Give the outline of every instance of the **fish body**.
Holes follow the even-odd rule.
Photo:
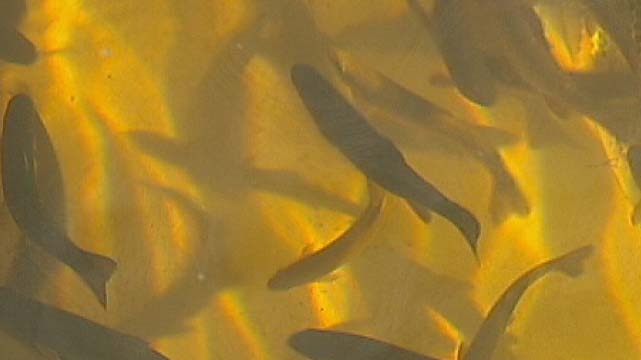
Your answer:
[[[348,84],[353,93],[368,102],[383,109],[388,112],[422,125],[454,143],[461,149],[485,166],[492,176],[494,182],[490,204],[490,209],[493,219],[497,222],[502,222],[511,212],[520,215],[527,215],[530,210],[528,202],[515,180],[507,168],[502,158],[495,149],[492,140],[499,140],[508,143],[514,141],[514,136],[496,128],[471,124],[457,118],[448,111],[409,90],[378,72],[374,70],[369,70],[364,66],[357,63],[352,57],[343,51],[337,50],[330,55],[343,80]]]
[[[524,80],[530,86],[537,92],[546,97],[555,97],[569,104],[576,105],[590,104],[590,99],[576,87],[570,76],[561,67],[553,56],[542,22],[531,4],[526,1],[512,0],[499,0],[493,3],[494,17],[499,23],[500,34],[496,35],[502,39],[502,51],[507,61]]]
[[[326,275],[345,263],[349,257],[362,248],[367,242],[367,238],[371,236],[371,231],[375,222],[381,214],[384,202],[384,193],[376,184],[369,184],[370,194],[369,204],[358,219],[342,234],[327,246],[313,253],[278,271],[268,282],[268,287],[273,290],[285,290],[308,283],[313,282]]]
[[[294,334],[287,340],[290,347],[312,360],[438,360],[435,358],[423,355],[370,337],[338,331],[315,329],[308,329]]]
[[[41,346],[56,352],[61,359],[70,360],[110,360],[114,359],[127,360],[168,360],[168,358],[152,349],[144,341],[109,328],[79,316],[28,298],[7,287],[0,287],[0,326],[8,333],[20,340],[37,346]]]
[[[478,17],[483,17],[483,12],[476,0],[458,0],[436,1],[430,18],[416,0],[407,0],[410,7],[421,18],[433,37],[440,51],[441,55],[451,77],[461,94],[470,101],[482,106],[490,106],[495,103],[497,96],[497,91],[494,79],[485,63],[485,54],[476,40],[474,24],[480,23]]]
[[[484,360],[491,359],[500,338],[504,334],[516,307],[523,295],[533,283],[553,271],[559,271],[568,276],[575,277],[582,273],[582,264],[592,251],[592,246],[585,246],[540,264],[529,270],[522,275],[507,288],[491,308],[466,351],[459,352],[459,360]]]
[[[48,139],[47,133],[29,97],[25,95],[16,95],[9,102],[5,116],[1,149],[2,180],[4,199],[14,221],[29,240],[37,244],[47,252],[73,269],[89,287],[103,306],[106,306],[106,284],[116,267],[116,263],[107,257],[91,253],[76,246],[68,237],[63,226],[52,221],[42,203],[37,182],[38,166],[36,144],[38,135],[45,145],[43,150],[53,152],[53,148]]]
[[[291,79],[306,108],[315,122],[322,135],[338,149],[347,159],[370,179],[386,190],[407,200],[413,201],[434,211],[447,219],[460,230],[474,251],[480,232],[480,223],[469,211],[449,199],[436,188],[421,177],[406,161],[402,154],[391,141],[377,132],[368,122],[316,69],[308,65],[298,64],[291,68]]]

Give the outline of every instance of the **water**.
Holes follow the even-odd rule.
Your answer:
[[[31,96],[54,147],[62,181],[56,182],[51,158],[38,160],[38,192],[52,222],[62,225],[75,245],[115,260],[119,265],[107,285],[108,304],[105,310],[75,272],[26,239],[5,205],[1,207],[1,283],[24,295],[148,342],[149,346],[173,360],[228,359],[303,359],[290,336],[310,328],[358,334],[438,359],[455,359],[461,342],[465,353],[489,309],[512,283],[537,264],[590,244],[594,250],[575,277],[551,271],[525,291],[491,359],[632,359],[641,357],[641,309],[638,265],[641,253],[639,228],[632,223],[633,210],[641,195],[626,160],[627,146],[639,143],[637,78],[633,71],[636,52],[614,36],[617,29],[634,39],[636,23],[620,11],[631,4],[614,0],[609,14],[589,10],[590,1],[538,2],[535,9],[544,26],[547,53],[522,36],[536,27],[529,11],[511,12],[492,2],[459,1],[445,32],[429,31],[420,11],[432,14],[432,2],[377,1],[227,0],[151,1],[31,0],[19,29],[38,49],[40,59],[28,65],[0,62],[0,102],[3,115],[10,98],[21,92]],[[392,141],[415,171],[452,200],[474,214],[481,226],[476,258],[464,237],[449,220],[433,212],[427,225],[402,198],[386,193],[382,210],[344,255],[339,268],[311,283],[280,291],[268,288],[268,281],[280,270],[326,246],[351,227],[370,206],[367,177],[319,130],[289,76],[294,64],[312,65],[383,135]],[[19,319],[7,320],[8,301],[0,301],[0,351],[9,359],[54,359],[56,348],[15,337]],[[490,80],[469,83],[493,103],[479,106],[463,91],[443,50],[463,51],[465,61],[493,58]],[[527,206],[506,202],[503,216],[496,217],[494,197],[510,200],[508,184],[499,182],[494,193],[496,159],[486,160],[496,153]],[[423,122],[424,103],[388,89],[391,82],[437,106],[445,127],[438,129]],[[112,333],[84,331],[69,326],[65,334],[103,345]],[[553,66],[578,75],[568,88]],[[487,21],[496,13],[514,15],[511,22]],[[125,358],[114,346],[113,354],[93,355],[98,359]],[[331,358],[357,358],[340,353],[357,347],[351,344]],[[479,130],[479,125],[504,130],[500,133]],[[505,33],[505,23],[522,33]],[[466,146],[473,140],[483,142],[481,148]],[[621,27],[608,27],[608,15]],[[66,359],[84,358],[76,353]]]

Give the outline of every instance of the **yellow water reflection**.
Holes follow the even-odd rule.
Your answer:
[[[489,308],[514,280],[537,263],[588,243],[596,246],[584,275],[574,280],[553,274],[533,286],[519,306],[496,359],[629,359],[641,357],[641,286],[638,280],[641,232],[629,222],[632,209],[641,196],[625,162],[625,147],[591,119],[572,113],[562,120],[541,107],[546,101],[521,90],[501,87],[498,105],[484,108],[467,101],[454,87],[431,85],[430,76],[446,69],[426,28],[402,1],[195,0],[161,1],[32,0],[22,30],[43,53],[33,66],[0,65],[0,101],[3,111],[10,96],[23,91],[32,97],[53,141],[63,174],[65,203],[47,205],[62,208],[70,238],[83,249],[115,258],[119,267],[108,285],[108,307],[104,311],[72,270],[40,264],[41,254],[28,255],[43,274],[26,276],[19,281],[40,284],[31,296],[150,341],[151,345],[172,359],[302,359],[286,343],[292,333],[311,327],[343,329],[375,337],[426,354],[452,360],[460,341],[469,342]],[[495,126],[514,134],[518,141],[497,149],[531,206],[531,213],[494,224],[488,211],[492,185],[490,174],[477,161],[451,149],[423,127],[361,105],[375,127],[391,137],[415,169],[438,188],[473,212],[482,223],[478,262],[455,227],[436,214],[426,225],[404,201],[390,195],[373,235],[363,240],[363,249],[342,266],[315,282],[283,291],[270,291],[266,283],[278,270],[327,245],[352,225],[368,203],[366,178],[319,133],[289,80],[289,67],[298,62],[310,63],[330,75],[327,43],[353,54],[366,64],[471,124]],[[576,8],[559,11],[555,6],[539,8],[556,61],[566,69],[586,73],[623,64],[603,30]],[[4,210],[0,225],[5,235],[2,260],[13,264],[25,243]],[[0,340],[13,355],[38,358],[31,348],[2,333]],[[557,134],[572,141],[533,144],[534,135],[547,140]],[[531,117],[543,119],[537,134],[533,134]],[[11,279],[11,266],[2,265],[2,280]],[[337,85],[350,98],[347,86]]]

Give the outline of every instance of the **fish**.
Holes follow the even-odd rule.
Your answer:
[[[527,271],[508,287],[488,313],[468,348],[461,342],[458,348],[457,355],[457,360],[486,360],[491,359],[499,339],[503,336],[513,314],[514,310],[525,292],[535,282],[553,271],[558,271],[572,277],[576,277],[583,273],[583,263],[593,250],[591,246],[584,246],[560,256],[544,262]],[[296,351],[313,360],[356,360],[360,359],[401,360],[442,360],[415,352],[371,337],[340,331],[310,328],[290,335],[288,339],[288,345]]]
[[[34,146],[35,136],[39,134],[48,139],[47,132],[29,96],[20,93],[9,100],[4,119],[1,150],[2,182],[4,200],[14,221],[28,239],[74,270],[95,295],[102,306],[106,307],[107,301],[106,284],[116,268],[116,262],[108,257],[89,252],[78,247],[70,240],[63,226],[52,221],[43,205],[36,179],[38,175],[38,161]],[[44,146],[53,152],[53,145]]]
[[[632,176],[637,187],[641,188],[641,144],[634,144],[629,146],[626,155],[626,157]],[[641,222],[641,202],[638,202],[635,206],[632,212],[630,217],[632,224],[636,225]]]
[[[23,342],[54,351],[62,360],[84,360],[88,359],[103,360],[119,359],[124,360],[169,360],[169,358],[151,348],[147,342],[137,338],[107,327],[80,316],[29,298],[10,288],[0,285],[0,327],[9,334]]]
[[[495,149],[494,143],[507,144],[516,142],[516,136],[494,127],[472,124],[456,117],[448,111],[409,90],[386,76],[361,64],[351,55],[339,49],[330,52],[330,59],[344,81],[356,95],[368,103],[400,117],[421,125],[454,143],[468,155],[480,162],[492,176],[493,182],[490,201],[490,210],[493,220],[497,223],[501,223],[512,213],[521,216],[529,215],[530,210],[529,203],[512,175],[507,168],[501,156]]]
[[[369,193],[369,204],[355,222],[337,238],[329,244],[316,252],[310,254],[278,271],[268,281],[268,288],[272,290],[286,290],[315,281],[333,271],[346,262],[348,258],[364,247],[367,238],[371,237],[371,232],[374,224],[382,212],[384,201],[384,191],[371,181],[368,185]]]
[[[563,70],[552,54],[551,46],[547,39],[546,33],[542,22],[532,5],[526,1],[499,0],[492,3],[493,18],[497,19],[498,31],[497,37],[501,39],[502,54],[522,79],[538,93],[545,97],[557,98],[568,104],[575,106],[583,106],[593,101],[577,87],[568,73]]]
[[[576,249],[535,266],[523,274],[506,289],[490,309],[471,342],[465,350],[465,344],[461,343],[459,347],[459,360],[484,360],[491,359],[499,340],[504,334],[514,314],[515,309],[523,295],[533,283],[544,277],[551,272],[557,271],[567,276],[575,278],[583,273],[583,263],[593,250],[592,246],[588,245]]]
[[[21,33],[14,29],[0,25],[0,61],[2,61],[22,65],[29,65],[34,63],[38,59],[38,54],[35,45]]]
[[[421,354],[371,337],[345,332],[332,330],[314,329],[313,328],[297,332],[292,335],[288,338],[288,345],[296,351],[312,360],[415,360],[439,360],[439,359]]]
[[[440,52],[446,67],[459,92],[468,100],[478,105],[486,107],[495,104],[497,97],[496,84],[485,62],[485,54],[475,39],[474,31],[470,24],[478,23],[477,16],[482,16],[471,0],[458,0],[436,1],[430,18],[417,0],[408,0],[408,5],[421,20],[427,29],[431,33]]]
[[[415,202],[432,210],[450,221],[462,234],[476,255],[477,239],[480,234],[480,224],[471,212],[448,198],[434,186],[421,177],[406,161],[403,155],[392,142],[371,126],[363,115],[350,104],[314,67],[304,64],[296,64],[291,69],[290,74],[291,80],[302,101],[323,137],[337,148],[350,162],[371,180],[386,190],[404,199]]]

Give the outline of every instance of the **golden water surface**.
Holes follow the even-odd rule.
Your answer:
[[[288,335],[307,328],[332,328],[363,334],[441,359],[455,359],[458,342],[472,338],[486,312],[509,284],[537,263],[589,243],[596,248],[582,276],[573,279],[555,273],[534,284],[522,300],[494,359],[640,359],[641,351],[641,230],[630,223],[630,213],[641,195],[631,179],[622,146],[592,120],[578,115],[558,120],[542,101],[521,91],[503,89],[496,105],[485,109],[465,100],[454,87],[433,85],[428,79],[447,70],[420,18],[411,15],[405,1],[307,0],[31,0],[21,30],[41,52],[38,62],[28,66],[0,64],[0,105],[3,111],[12,94],[28,93],[33,99],[56,149],[64,180],[64,200],[52,204],[64,217],[69,235],[81,248],[116,259],[118,267],[108,285],[109,306],[103,310],[76,274],[25,242],[3,205],[0,276],[34,298],[143,339],[172,360],[229,359],[304,359],[286,345]],[[438,215],[426,226],[402,200],[390,195],[364,250],[322,280],[285,291],[268,290],[267,281],[280,269],[339,236],[367,205],[366,177],[320,135],[290,81],[289,68],[298,62],[324,67],[327,43],[349,52],[366,64],[469,122],[495,126],[517,135],[519,140],[499,150],[530,204],[531,212],[496,225],[487,213],[492,181],[479,162],[431,141],[419,124],[372,117],[373,124],[394,141],[419,173],[478,217],[482,227],[478,263],[458,231]],[[620,65],[600,31],[583,32],[575,14],[541,8],[558,61],[567,67],[589,71],[601,58]],[[0,332],[0,351],[16,359],[41,359],[51,356]],[[15,263],[25,255],[36,269],[15,280]],[[532,130],[532,117],[557,124]],[[537,147],[527,139],[539,136]]]

